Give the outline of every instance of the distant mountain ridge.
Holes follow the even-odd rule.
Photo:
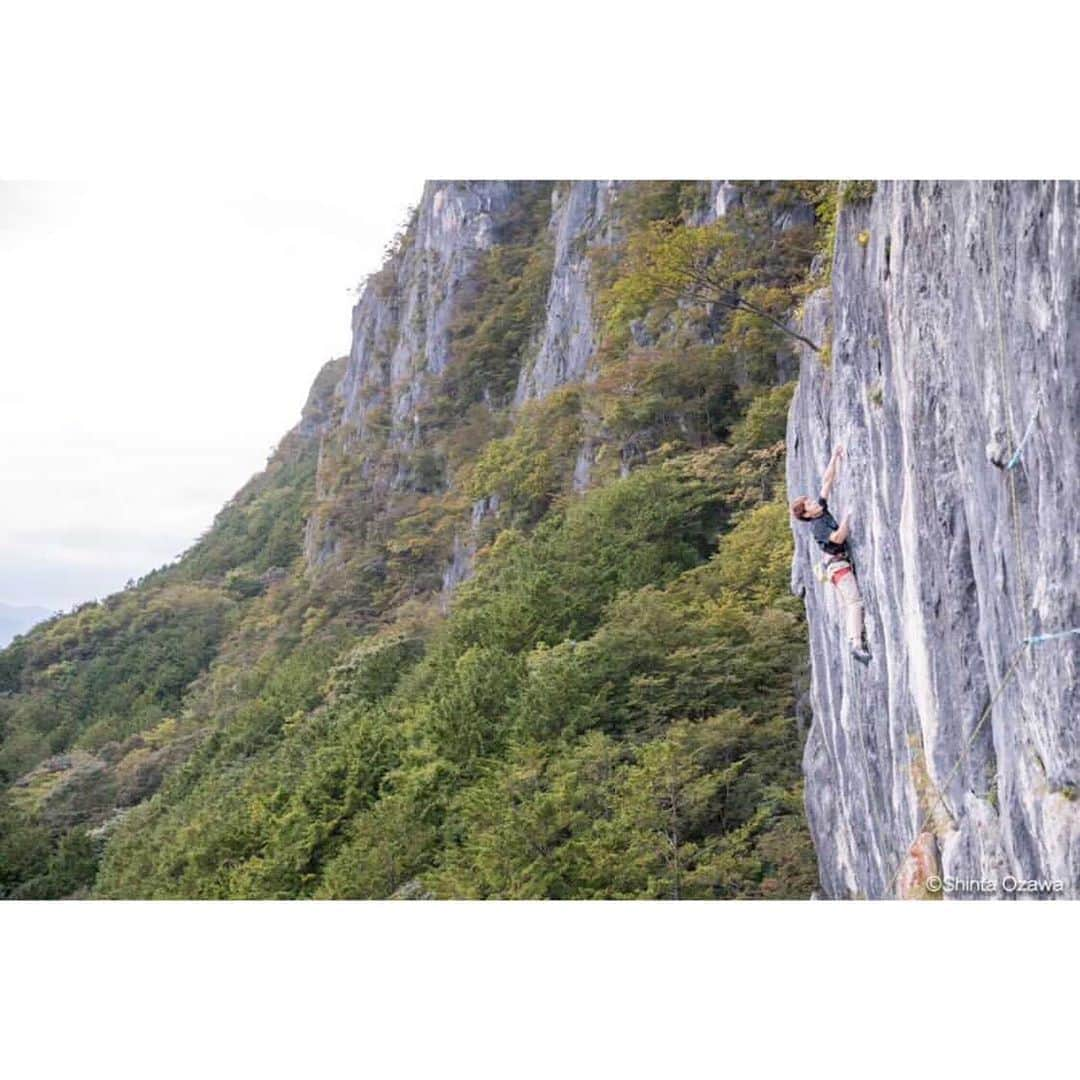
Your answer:
[[[14,637],[25,632],[52,614],[50,610],[34,606],[16,606],[0,603],[0,648],[6,646]]]
[[[820,182],[435,181],[356,303],[350,352],[319,372],[297,425],[185,556],[118,593],[48,621],[0,652],[0,898],[808,897],[819,882],[801,794],[807,637],[801,602],[789,592],[793,541],[783,496],[784,432],[798,359],[781,322],[822,276],[836,184]],[[723,302],[682,296],[686,258],[703,255],[721,276]],[[734,285],[761,314],[732,309]]]

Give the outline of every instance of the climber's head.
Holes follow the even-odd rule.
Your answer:
[[[805,496],[799,496],[791,503],[791,513],[797,520],[806,521],[814,519],[820,516],[823,512],[822,506],[816,501]]]

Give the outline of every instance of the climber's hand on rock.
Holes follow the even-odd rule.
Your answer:
[[[845,454],[844,446],[838,445],[834,448],[832,456],[834,460],[839,460],[843,458]]]

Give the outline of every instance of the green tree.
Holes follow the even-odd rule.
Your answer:
[[[750,316],[819,352],[820,346],[787,326],[784,317],[793,304],[793,288],[802,281],[808,260],[813,254],[814,238],[801,230],[781,231],[773,228],[768,212],[756,207],[750,210],[737,210],[709,225],[689,227],[656,221],[631,237],[627,248],[627,272],[612,286],[608,299],[608,320],[618,323],[641,317],[651,305],[664,300],[671,306],[687,300]]]

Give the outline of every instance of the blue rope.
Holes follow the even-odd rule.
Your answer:
[[[1041,401],[1039,401],[1020,442],[1012,456],[1006,465],[1006,470],[1012,470],[1020,463],[1023,449],[1033,431],[1036,419],[1038,415],[1041,405]]]
[[[1037,635],[1029,637],[1023,639],[1025,644],[1036,644],[1052,640],[1063,638],[1073,634],[1080,634],[1080,627],[1076,627],[1071,629],[1055,633]]]

